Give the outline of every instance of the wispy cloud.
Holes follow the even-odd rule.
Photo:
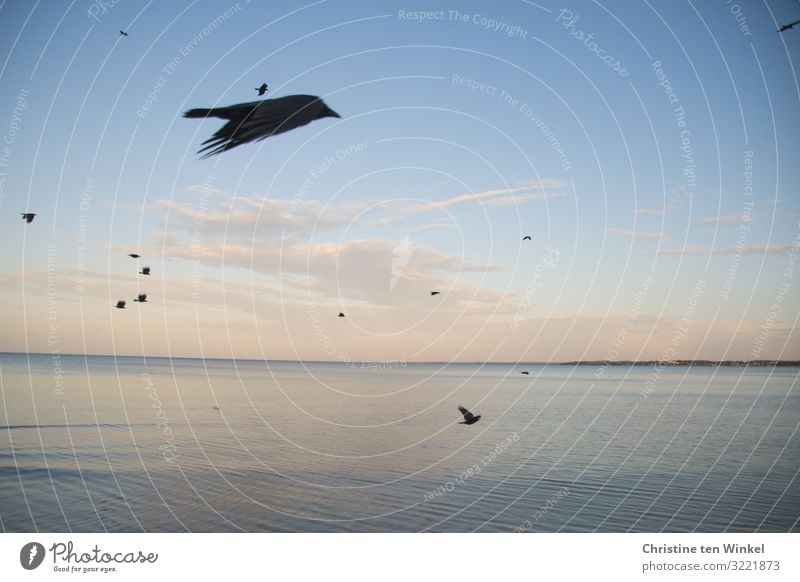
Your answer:
[[[253,239],[268,240],[323,231],[360,222],[373,208],[382,212],[385,205],[382,201],[353,202],[334,205],[314,200],[284,200],[261,197],[246,197],[236,196],[223,203],[213,206],[167,200],[160,200],[144,207],[148,210],[164,213],[167,229],[192,232],[203,236],[224,234],[228,237],[242,236]]]
[[[522,186],[512,188],[496,189],[473,193],[463,194],[442,200],[415,205],[405,208],[404,212],[411,214],[443,209],[462,204],[486,202],[497,197],[506,197],[511,199],[509,203],[513,203],[514,197],[518,200],[543,200],[547,196],[544,191],[567,187],[564,182],[556,179],[543,179],[534,182],[530,182]],[[531,192],[538,190],[539,194],[531,195],[536,197],[512,196],[517,192]]]
[[[430,289],[443,288],[454,297],[468,297],[480,301],[496,301],[502,298],[497,292],[478,288],[458,281],[463,273],[488,273],[508,270],[508,266],[474,261],[440,252],[425,244],[412,243],[407,253],[407,263],[403,265],[401,280],[396,282],[395,288],[391,285],[393,260],[400,242],[386,239],[354,239],[342,243],[296,244],[286,240],[278,244],[257,245],[236,241],[216,241],[188,243],[171,233],[141,250],[151,256],[163,254],[163,258],[185,260],[215,268],[235,269],[266,274],[280,281],[283,286],[303,290],[316,297],[337,297],[365,301],[373,305],[389,305],[418,300]]]
[[[566,193],[562,192],[554,192],[546,194],[531,194],[489,199],[486,203],[488,206],[495,207],[501,207],[513,205],[531,201],[543,201],[547,199],[566,196]]]
[[[636,238],[656,240],[662,240],[669,237],[661,233],[655,232],[638,231],[622,228],[609,228],[608,232],[612,234],[617,234],[631,238]]]
[[[455,228],[455,225],[451,223],[434,223],[430,224],[424,225],[411,229],[410,233],[413,234],[435,230],[444,229],[448,229]]]
[[[649,216],[659,216],[665,214],[665,210],[662,206],[662,208],[646,208],[634,209],[634,214],[638,215]]]
[[[749,222],[753,220],[752,214],[744,214],[740,215],[734,214],[729,215],[723,215],[708,217],[702,219],[698,221],[698,224],[733,224],[743,222]]]
[[[691,255],[710,255],[757,254],[778,254],[787,252],[793,248],[792,245],[753,245],[749,246],[715,248],[703,247],[686,247],[674,249],[664,249],[656,251],[654,254],[668,256]]]

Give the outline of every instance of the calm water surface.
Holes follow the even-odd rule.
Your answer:
[[[797,368],[765,369],[610,367],[602,375],[592,366],[469,364],[415,364],[378,370],[343,364],[113,357],[0,354],[0,521],[3,531],[391,531],[583,532],[670,531],[800,531],[800,397]],[[458,425],[460,403],[484,417],[475,426]]]

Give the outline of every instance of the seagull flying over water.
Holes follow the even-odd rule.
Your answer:
[[[123,300],[119,300],[118,302],[117,300],[116,307],[118,309],[125,309],[126,303],[127,302]]]
[[[253,90],[257,91],[259,96],[263,96],[268,90],[268,85],[265,83],[261,83],[263,84],[259,87]]]
[[[792,29],[795,25],[800,24],[800,20],[798,20],[791,23],[780,26],[782,27],[776,32],[780,33],[784,32],[784,31]]]
[[[34,213],[21,213],[22,218],[29,224],[33,221],[36,214]]]
[[[481,415],[474,416],[472,413],[462,406],[458,406],[458,409],[462,414],[464,418],[464,421],[458,423],[463,424],[470,425],[476,423],[481,417]]]
[[[305,125],[315,120],[330,117],[340,118],[338,114],[327,106],[319,97],[308,95],[294,95],[285,97],[239,104],[223,107],[190,110],[184,113],[185,118],[198,118],[217,117],[229,121],[210,138],[205,141],[198,153],[204,158],[229,150],[243,144],[264,139]]]

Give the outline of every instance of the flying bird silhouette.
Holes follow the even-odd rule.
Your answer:
[[[147,294],[138,294],[137,299],[134,299],[134,302],[141,302],[139,303],[147,302]]]
[[[223,107],[204,109],[193,109],[184,113],[185,118],[199,118],[216,117],[228,120],[213,136],[204,142],[202,148],[197,152],[204,158],[226,151],[246,143],[257,141],[301,127],[315,120],[330,117],[340,118],[338,114],[327,106],[319,97],[308,95],[295,95],[285,97],[239,104]]]
[[[116,307],[118,309],[125,309],[126,303],[127,302],[123,300],[119,300],[118,302],[117,300]]]
[[[345,317],[345,314],[341,312],[339,312],[338,315],[338,317],[343,318]]]
[[[782,27],[776,32],[780,33],[784,32],[784,31],[792,29],[795,25],[800,24],[800,20],[798,20],[791,23],[780,26]]]
[[[532,240],[531,237],[532,236],[524,236],[522,240],[524,241],[525,240]]]
[[[145,275],[150,275],[151,268],[149,267],[143,267],[141,271],[140,270],[140,274]]]
[[[125,32],[121,30],[119,32],[121,36],[129,37],[128,33]]]
[[[529,375],[529,372],[527,371],[522,371],[521,374],[525,375]]]
[[[437,291],[429,291],[430,295],[433,296],[441,294],[441,292]]]
[[[261,83],[263,84],[259,87],[253,90],[257,91],[259,96],[263,96],[268,90],[268,85],[265,83]]]
[[[22,218],[29,224],[33,221],[36,214],[34,213],[21,213]]]
[[[462,414],[464,418],[464,421],[458,423],[463,424],[470,425],[476,423],[481,417],[481,415],[474,416],[472,413],[462,406],[458,406],[458,409]]]
[[[135,259],[140,258],[140,255],[136,253],[129,253],[128,256]]]

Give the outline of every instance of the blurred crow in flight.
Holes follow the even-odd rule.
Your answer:
[[[305,125],[315,120],[330,117],[340,118],[338,114],[327,106],[319,97],[308,95],[295,95],[285,97],[207,109],[193,109],[183,113],[186,118],[199,118],[216,117],[228,120],[214,135],[203,143],[204,147],[197,153],[205,153],[204,158],[226,151],[243,144],[264,139]]]

